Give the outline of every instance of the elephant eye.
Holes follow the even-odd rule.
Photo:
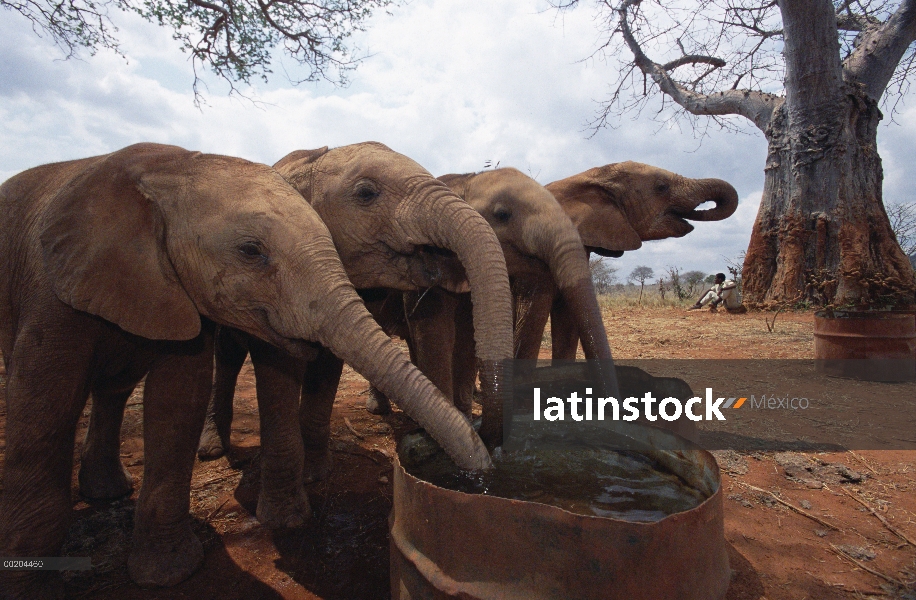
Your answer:
[[[503,207],[499,207],[494,210],[493,216],[495,220],[500,223],[505,223],[509,221],[511,217],[511,212],[507,209]]]
[[[268,258],[263,254],[263,249],[260,244],[256,242],[249,241],[241,244],[238,248],[240,253],[247,257],[254,258]]]
[[[367,204],[372,202],[380,193],[376,185],[370,181],[361,181],[356,185],[354,194],[357,200]]]
[[[667,183],[662,182],[657,184],[656,185],[656,191],[659,193],[665,193],[669,191],[670,187],[671,186]]]

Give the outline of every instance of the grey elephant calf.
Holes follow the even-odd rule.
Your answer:
[[[548,316],[552,321],[553,355],[554,359],[575,359],[580,336],[586,358],[610,358],[605,332],[591,285],[587,257],[588,251],[611,257],[639,248],[643,241],[684,236],[694,228],[686,220],[708,221],[724,219],[734,213],[738,201],[737,192],[727,182],[717,179],[691,179],[642,163],[626,162],[599,167],[543,187],[514,169],[498,169],[477,174],[447,175],[440,177],[484,216],[496,231],[506,256],[515,306],[515,358],[537,359]],[[442,291],[426,295],[408,326],[416,364],[465,412],[470,411],[475,371],[467,359],[472,347],[465,332],[468,326],[461,296]],[[374,391],[366,401],[370,412],[383,413],[389,409],[385,396]],[[480,433],[486,441],[499,436],[500,430],[483,428]],[[704,202],[714,202],[714,209],[696,210]],[[418,298],[405,296],[404,302],[413,306]]]
[[[484,219],[444,185],[412,160],[380,144],[371,142],[332,149],[294,151],[274,166],[316,210],[331,233],[348,276],[366,297],[378,296],[380,289],[412,290],[440,285],[450,289],[470,289],[475,298],[472,312],[478,333],[477,357],[484,373],[493,373],[485,392],[495,397],[503,385],[503,372],[497,370],[500,359],[511,357],[512,320],[508,278],[498,239]],[[270,526],[294,525],[281,514],[261,508],[278,503],[270,498],[289,496],[302,482],[322,478],[330,469],[331,455],[328,447],[331,411],[345,357],[332,349],[321,346],[309,360],[289,355],[242,332],[221,326],[216,339],[216,374],[211,403],[198,451],[202,457],[217,457],[229,448],[235,380],[249,352],[255,369],[262,425],[261,490],[257,517]],[[133,487],[118,458],[118,431],[123,413],[123,403],[108,409],[94,405],[80,473],[80,493],[91,498],[115,497],[129,493]],[[304,471],[295,473],[286,455],[294,445],[304,443]],[[412,418],[421,413],[414,405],[398,402]],[[276,431],[267,419],[281,419],[286,427]],[[269,407],[283,407],[284,417],[273,416]],[[298,407],[299,432],[294,426]],[[461,436],[463,428],[450,433]]]
[[[642,163],[627,161],[593,168],[545,186],[551,192],[575,225],[587,250],[603,256],[619,257],[626,251],[636,250],[646,241],[685,236],[694,229],[688,221],[717,221],[730,217],[738,207],[737,191],[724,180],[712,178],[694,179]],[[581,331],[572,312],[560,295],[552,300],[551,317],[552,354],[554,359],[575,359]],[[713,208],[698,210],[707,201],[715,204]]]
[[[417,418],[435,435],[451,434],[445,444],[456,461],[471,469],[490,466],[489,454],[466,421],[407,360],[372,319],[347,278],[326,226],[286,181],[268,167],[233,158],[191,152],[172,146],[139,144],[105,156],[41,166],[11,178],[0,189],[0,344],[7,371],[7,442],[0,507],[0,556],[41,557],[58,555],[67,528],[74,438],[77,421],[90,392],[99,407],[121,406],[137,382],[146,375],[144,402],[144,479],[137,505],[128,572],[140,585],[172,585],[188,577],[202,563],[203,549],[190,527],[189,496],[192,467],[212,382],[214,322],[239,329],[297,356],[314,355],[310,341],[320,342],[401,401],[422,400]],[[0,598],[56,597],[61,582],[34,572],[0,572]],[[284,433],[289,420],[273,418],[266,423],[278,439],[290,439],[287,455],[301,474],[302,448],[298,436]],[[290,495],[272,509],[289,514],[308,510],[300,486],[290,486]],[[92,461],[121,468],[107,456],[91,457]],[[283,414],[283,407],[264,407],[267,414]]]
[[[499,241],[485,219],[447,187],[412,160],[379,143],[370,142],[337,148],[294,151],[273,165],[315,209],[329,229],[349,278],[373,307],[372,298],[385,298],[384,290],[468,289],[474,302],[467,315],[473,319],[477,362],[472,347],[470,361],[484,373],[482,391],[489,404],[500,408],[504,377],[499,362],[512,356],[512,315],[508,276]],[[331,411],[343,365],[343,357],[325,349],[309,364],[269,354],[232,332],[221,332],[217,346],[216,385],[198,453],[203,457],[219,456],[229,449],[235,381],[249,350],[256,373],[259,407],[266,397],[285,397],[284,405],[293,406],[299,401],[299,424],[306,451],[305,480],[323,479],[330,466],[329,440]],[[262,457],[267,456],[276,440],[262,434]],[[286,360],[287,368],[266,370],[266,363]],[[263,466],[262,473],[276,471]]]
[[[551,302],[556,294],[564,298],[576,323],[584,333],[586,358],[606,361],[605,366],[610,365],[611,353],[592,283],[586,253],[575,227],[550,192],[531,178],[510,167],[475,174],[447,175],[439,177],[484,218],[494,231],[503,250],[510,279],[514,311],[514,358],[536,359]],[[416,364],[465,414],[470,414],[476,371],[472,359],[474,351],[473,324],[466,318],[471,300],[466,294],[454,294],[444,291],[405,294],[404,303],[412,307],[412,317],[406,323]],[[501,443],[502,427],[498,412],[484,400],[481,436],[488,445]],[[387,406],[383,397],[373,392],[368,402],[371,411],[384,412]],[[614,370],[609,368],[603,375],[607,394],[617,394]]]

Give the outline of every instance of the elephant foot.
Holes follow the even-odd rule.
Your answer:
[[[326,447],[322,450],[313,452],[306,451],[305,456],[305,466],[303,472],[303,483],[307,484],[313,482],[325,480],[328,476],[333,466],[333,457],[331,452]]]
[[[302,488],[290,498],[286,495],[275,494],[267,495],[262,491],[259,497],[256,512],[256,516],[259,522],[271,529],[290,528],[300,527],[310,519],[312,513],[307,496]]]
[[[202,564],[204,557],[203,545],[190,528],[190,524],[185,524],[180,530],[180,534],[166,539],[153,540],[149,539],[137,541],[136,536],[128,560],[128,571],[131,578],[137,585],[147,588],[174,586],[191,576]]]
[[[377,415],[386,415],[391,413],[391,404],[387,396],[373,386],[370,387],[368,396],[366,402],[366,410],[372,414]]]
[[[204,431],[202,432],[197,452],[198,456],[201,460],[210,460],[218,458],[225,455],[230,446],[228,439],[223,439],[215,428],[205,427]]]
[[[124,467],[119,458],[115,457],[111,460],[96,460],[84,455],[81,463],[78,476],[80,493],[84,498],[98,500],[119,498],[131,494],[133,490],[133,479]]]
[[[40,573],[24,571],[7,571],[0,575],[0,598],[14,600],[65,600],[66,592],[63,580],[58,572],[48,572]]]

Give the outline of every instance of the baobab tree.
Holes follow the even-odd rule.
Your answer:
[[[654,0],[596,0],[607,39],[599,51],[610,57],[624,57],[611,97],[602,106],[594,125],[601,127],[614,114],[644,108],[651,96],[661,94],[663,118],[687,118],[695,126],[714,124],[736,127],[734,116],[749,120],[768,140],[764,193],[742,269],[746,302],[760,304],[816,297],[834,304],[863,302],[872,296],[871,283],[877,280],[897,297],[912,299],[916,288],[913,270],[894,236],[882,200],[882,166],[877,150],[877,126],[883,116],[878,104],[893,112],[906,89],[915,63],[913,43],[916,38],[916,0],[708,0],[697,3],[673,3]],[[556,6],[569,9],[579,2],[573,0]]]

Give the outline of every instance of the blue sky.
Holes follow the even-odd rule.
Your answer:
[[[667,126],[651,120],[652,106],[640,118],[622,117],[615,128],[592,132],[587,128],[613,80],[612,65],[590,57],[599,42],[592,9],[585,6],[559,17],[536,0],[506,0],[496,3],[471,3],[454,0],[417,0],[373,17],[367,32],[355,35],[354,42],[370,55],[352,75],[352,85],[342,90],[325,83],[290,86],[283,69],[296,78],[294,63],[280,59],[271,82],[246,91],[256,102],[227,96],[225,84],[207,77],[206,107],[194,107],[191,64],[167,31],[128,14],[114,14],[125,59],[106,51],[66,62],[51,41],[37,37],[26,20],[9,10],[0,10],[0,181],[37,164],[105,153],[139,141],[167,142],[202,151],[235,155],[270,164],[294,149],[334,146],[370,140],[380,141],[418,161],[435,175],[481,170],[489,162],[518,168],[544,184],[607,163],[633,159],[693,177],[720,177],[734,184],[741,200],[737,213],[726,222],[697,224],[696,230],[684,238],[647,243],[641,249],[610,261],[624,278],[636,265],[649,265],[659,274],[669,266],[713,272],[724,270],[724,257],[734,258],[746,247],[761,195],[766,145],[762,135],[750,126],[742,134],[710,129],[702,140],[688,127]],[[881,125],[878,140],[885,168],[885,201],[914,202],[914,176],[909,172],[916,129],[916,102],[909,102],[891,124]]]

